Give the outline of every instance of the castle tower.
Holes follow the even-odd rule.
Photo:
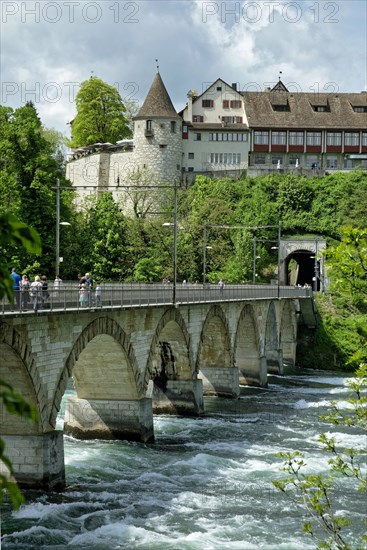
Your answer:
[[[134,119],[134,163],[141,169],[145,169],[154,174],[156,182],[173,184],[172,183],[181,181],[182,152],[182,119],[176,112],[159,72],[157,72],[143,105]]]

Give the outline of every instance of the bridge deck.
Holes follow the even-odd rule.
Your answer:
[[[312,289],[287,286],[267,285],[226,285],[222,291],[217,285],[187,284],[179,284],[174,288],[172,284],[125,284],[107,283],[103,284],[100,299],[96,295],[95,290],[88,291],[84,305],[80,299],[80,290],[75,284],[64,284],[60,289],[56,289],[49,285],[49,297],[44,302],[40,293],[37,299],[37,314],[46,314],[72,310],[81,311],[88,309],[106,309],[128,307],[142,307],[173,304],[177,306],[181,304],[229,302],[233,301],[279,299],[302,299],[302,311],[315,312]],[[34,298],[27,295],[25,301],[23,293],[18,293],[14,304],[10,304],[6,300],[2,300],[0,313],[4,316],[13,315],[34,315]],[[308,319],[307,323],[315,324],[313,319]]]

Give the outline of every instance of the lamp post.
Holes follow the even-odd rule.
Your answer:
[[[176,298],[177,276],[177,228],[178,230],[177,223],[177,186],[175,183],[174,187],[174,208],[173,212],[174,220],[173,224],[168,222],[161,225],[166,226],[173,226],[173,234],[174,240],[173,245],[174,249],[173,260],[173,279],[172,302],[174,306],[176,303]]]
[[[206,222],[204,222],[203,239],[203,286],[205,290],[206,278],[206,264],[207,250],[210,250],[214,247],[208,246],[207,245],[207,235],[206,231],[207,225],[206,227]]]
[[[65,221],[61,222],[60,219],[60,181],[61,180],[57,179],[56,192],[56,247],[55,270],[55,277],[59,277],[60,265],[60,225],[68,226],[72,225],[70,223]]]

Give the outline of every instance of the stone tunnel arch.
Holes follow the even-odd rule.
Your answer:
[[[34,405],[38,412],[39,416],[37,422],[33,422],[23,419],[18,416],[9,414],[1,401],[1,419],[2,433],[17,434],[32,434],[43,433],[53,428],[49,425],[46,405],[47,401],[38,371],[34,366],[34,360],[27,344],[23,340],[21,335],[14,329],[2,323],[0,334],[0,355],[2,359],[0,365],[0,379],[12,386],[15,391],[23,396],[28,403]]]
[[[216,395],[233,397],[238,395],[238,372],[234,373],[234,365],[231,342],[230,332],[226,316],[221,307],[217,305],[213,305],[208,312],[204,321],[201,332],[196,361],[196,371],[199,377],[203,382],[204,395]]]
[[[253,385],[266,386],[267,382],[266,364],[264,359],[261,356],[259,329],[255,316],[254,308],[247,304],[242,310],[237,325],[234,349],[235,357],[235,364],[238,368],[239,372],[239,380],[241,385]]]
[[[62,398],[66,390],[69,377],[73,376],[75,389],[79,399],[98,400],[120,400],[125,398],[136,399],[143,396],[142,383],[133,349],[127,335],[116,321],[107,317],[99,317],[87,325],[75,342],[66,362],[60,377],[53,403],[51,414],[50,423],[55,425]],[[99,365],[103,362],[104,368]],[[108,361],[108,368],[105,367]]]
[[[296,286],[295,285],[303,286],[308,285],[315,290],[324,290],[325,282],[325,273],[324,261],[322,253],[326,248],[326,242],[322,237],[316,236],[311,239],[305,238],[297,239],[282,239],[280,249],[280,280],[281,284]]]

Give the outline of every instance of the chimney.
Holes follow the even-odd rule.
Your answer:
[[[232,83],[232,87],[236,92],[237,90],[237,83]]]

